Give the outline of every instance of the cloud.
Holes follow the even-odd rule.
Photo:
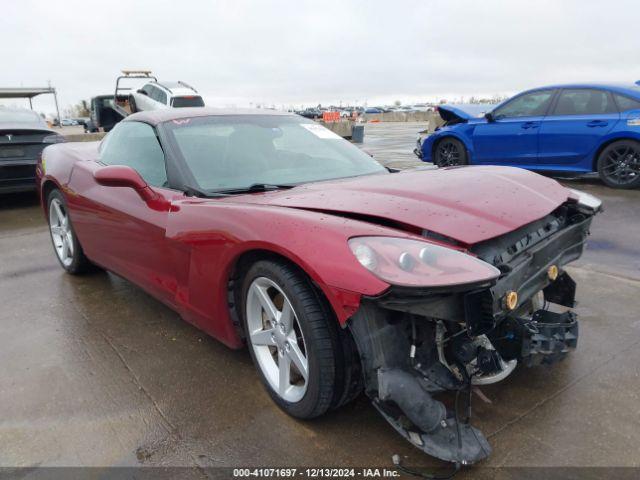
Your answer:
[[[0,73],[0,86],[40,86],[50,81],[58,90],[62,107],[113,90],[116,75],[123,68],[143,67],[152,69],[161,79],[183,80],[195,85],[211,104],[245,106],[254,103],[285,105],[349,102],[389,103],[396,99],[411,101],[474,95],[511,94],[528,87],[557,82],[593,80],[631,82],[640,78],[640,68],[633,62],[640,47],[640,37],[635,34],[640,5],[635,1],[586,2],[582,0],[523,2],[519,1],[361,0],[289,0],[259,1],[255,0],[111,1],[101,6],[85,1],[60,2],[26,0],[5,3],[0,22],[3,67]],[[36,108],[52,111],[52,102],[44,97],[35,101]]]

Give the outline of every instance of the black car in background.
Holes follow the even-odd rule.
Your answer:
[[[26,109],[12,109],[0,108],[0,193],[9,193],[32,190],[36,190],[35,177],[36,164],[43,149],[49,144],[64,142],[64,137],[49,128],[45,122],[36,112]]]
[[[307,109],[300,111],[296,111],[297,114],[310,119],[317,119],[322,117],[322,112],[320,109],[314,108],[307,108]]]

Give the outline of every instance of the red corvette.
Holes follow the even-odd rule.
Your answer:
[[[391,172],[355,147],[318,124],[295,115],[258,111],[223,111],[203,108],[142,112],[126,118],[100,143],[68,143],[47,147],[38,168],[40,192],[55,252],[63,268],[74,275],[100,267],[129,279],[178,312],[185,319],[234,349],[247,344],[260,377],[276,404],[296,418],[313,418],[348,402],[364,390],[380,413],[408,440],[427,453],[459,465],[476,462],[491,453],[483,434],[435,397],[444,391],[466,392],[474,385],[501,381],[516,367],[555,363],[577,346],[578,322],[572,310],[576,285],[562,267],[581,255],[592,218],[601,208],[598,198],[565,188],[555,181],[524,170],[498,167],[471,167]]]

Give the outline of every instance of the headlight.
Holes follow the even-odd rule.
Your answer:
[[[501,272],[493,266],[472,256],[453,249],[426,242],[392,237],[355,237],[348,241],[350,249],[362,266],[387,283],[404,286],[439,287],[485,282],[497,278]]]
[[[574,196],[578,198],[578,204],[584,206],[597,212],[602,207],[602,201],[597,197],[588,193],[578,190],[573,189],[569,189]]]

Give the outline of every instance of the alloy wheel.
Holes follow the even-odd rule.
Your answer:
[[[74,250],[73,233],[70,226],[68,216],[60,200],[56,198],[51,200],[49,208],[49,221],[50,231],[56,253],[61,262],[65,267],[69,267],[73,261]]]
[[[306,392],[309,375],[309,368],[304,337],[296,314],[291,303],[281,288],[273,281],[265,277],[258,277],[251,284],[247,292],[246,313],[249,340],[259,367],[272,388],[283,400],[293,403],[300,401]]]
[[[602,167],[602,172],[610,182],[620,186],[630,184],[636,181],[640,174],[640,153],[636,149],[629,145],[621,145],[611,150],[604,159],[604,163]]]
[[[461,154],[460,150],[456,144],[452,142],[445,141],[438,145],[438,166],[442,167],[451,166],[455,166],[460,164]]]

